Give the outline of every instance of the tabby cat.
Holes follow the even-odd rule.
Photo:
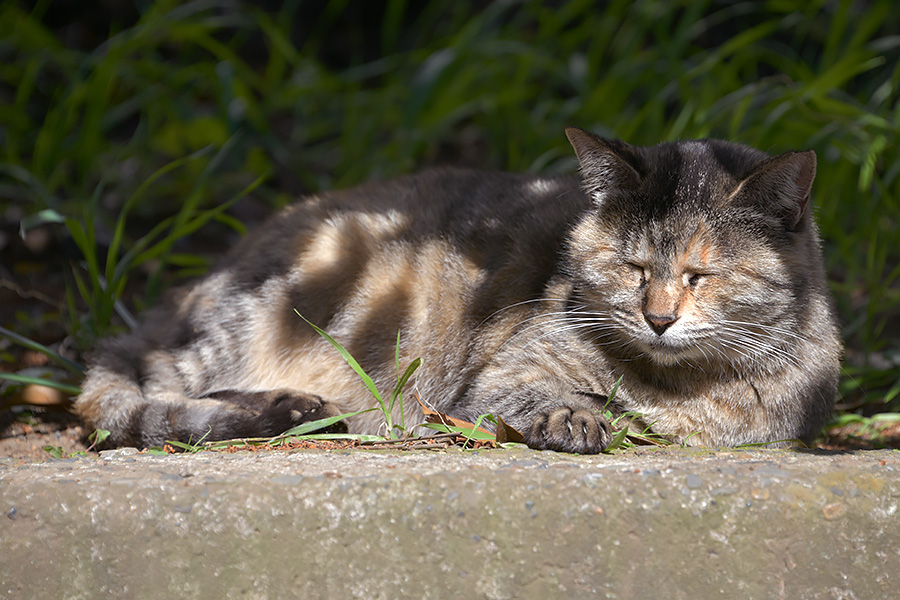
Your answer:
[[[572,128],[566,132],[580,162],[582,179],[446,169],[309,197],[285,210],[239,243],[222,263],[196,284],[173,292],[133,333],[105,342],[96,352],[75,409],[91,427],[108,429],[112,444],[146,446],[177,441],[275,435],[303,421],[371,407],[375,401],[336,351],[296,314],[295,310],[340,341],[385,391],[396,383],[395,346],[399,330],[401,364],[420,356],[425,363],[410,384],[421,399],[435,409],[469,421],[492,412],[523,433],[530,447],[584,453],[599,453],[611,442],[610,425],[600,413],[616,380],[622,380],[611,409],[638,412],[654,430],[690,444],[724,445],[814,438],[831,410],[836,392],[841,346],[826,285],[819,239],[808,202],[817,164],[812,150],[774,156],[724,140],[682,141],[641,148]],[[384,418],[375,412],[347,419],[350,432],[377,433]],[[423,421],[417,402],[405,403],[406,424]]]

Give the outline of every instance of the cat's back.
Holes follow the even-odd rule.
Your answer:
[[[437,238],[457,240],[467,243],[499,237],[507,238],[518,232],[537,233],[542,230],[568,227],[579,214],[590,206],[590,201],[581,190],[578,179],[566,176],[555,177],[454,168],[439,168],[386,181],[369,182],[349,189],[335,190],[309,196],[287,208],[246,239],[252,244],[257,237],[280,232],[296,237],[344,225],[348,229],[363,227],[379,238],[417,243]]]
[[[363,279],[371,279],[377,289],[385,285],[376,283],[401,279],[418,280],[432,272],[435,283],[485,286],[482,293],[494,292],[495,283],[514,284],[516,294],[538,294],[558,264],[560,248],[570,227],[591,204],[577,179],[452,168],[441,168],[382,182],[370,182],[357,187],[309,196],[283,210],[242,240],[211,274],[225,273],[234,292],[254,292],[276,281],[307,282],[301,286],[320,300],[301,303],[317,307],[336,303]],[[434,293],[459,292],[467,296],[478,291],[457,289],[440,290],[435,286]],[[320,301],[331,293],[337,297],[330,303]]]

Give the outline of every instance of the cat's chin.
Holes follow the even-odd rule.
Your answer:
[[[671,367],[685,364],[685,363],[702,357],[696,350],[694,346],[688,345],[682,345],[655,339],[652,343],[644,344],[645,354],[652,362],[661,366]]]
[[[685,353],[668,350],[660,351],[658,348],[646,353],[653,362],[662,366],[670,367],[683,364],[686,358]]]

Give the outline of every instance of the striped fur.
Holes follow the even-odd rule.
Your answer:
[[[841,348],[826,287],[818,235],[807,203],[816,165],[813,152],[770,156],[737,144],[711,140],[671,143],[644,148],[601,139],[575,129],[567,131],[582,166],[582,180],[447,169],[308,198],[283,211],[241,242],[212,272],[146,315],[139,330],[99,346],[75,407],[89,425],[110,430],[112,444],[155,445],[169,439],[190,440],[273,435],[306,420],[371,407],[374,401],[339,355],[294,313],[295,309],[338,339],[386,391],[397,379],[393,345],[400,331],[402,365],[419,356],[425,361],[410,388],[436,409],[470,420],[489,411],[521,430],[532,447],[591,453],[601,451],[610,441],[609,425],[598,413],[616,379],[623,378],[613,409],[639,411],[654,429],[690,443],[722,445],[813,437],[829,414],[835,395]],[[349,431],[377,433],[381,417],[371,412],[348,420]],[[406,423],[422,421],[415,402],[406,402]]]

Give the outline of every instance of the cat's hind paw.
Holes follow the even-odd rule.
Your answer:
[[[236,437],[261,437],[278,435],[300,424],[335,416],[341,413],[336,405],[314,394],[285,389],[277,389],[268,391],[223,391],[211,394],[209,398],[237,405],[243,409],[231,422],[225,423],[228,431],[221,434]],[[347,431],[347,425],[341,421],[317,432],[343,433]],[[239,430],[241,435],[234,435]]]
[[[280,433],[300,424],[336,416],[340,413],[336,406],[316,395],[290,390],[275,390],[263,394],[265,401],[260,403],[260,420],[265,423],[270,424],[270,430]],[[325,429],[318,431],[318,433],[347,433],[347,426],[342,420]]]
[[[602,415],[587,409],[573,409],[565,407],[540,415],[526,437],[526,442],[529,447],[537,449],[544,449],[583,454],[596,454],[601,452],[610,444],[612,437],[610,425]]]

